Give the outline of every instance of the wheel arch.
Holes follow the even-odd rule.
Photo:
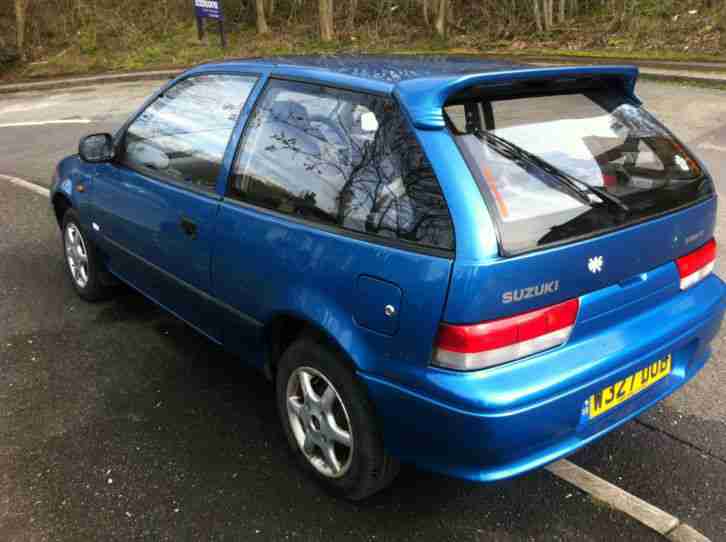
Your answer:
[[[61,228],[63,223],[63,218],[65,214],[69,209],[73,208],[73,203],[65,194],[58,192],[53,197],[52,204],[58,225]]]
[[[303,336],[311,337],[315,342],[328,345],[337,352],[346,363],[349,368],[355,372],[358,367],[353,358],[333,334],[326,330],[324,326],[298,313],[287,311],[282,311],[273,315],[264,327],[263,334],[266,352],[264,370],[269,379],[273,379],[279,361],[284,352],[294,341]]]

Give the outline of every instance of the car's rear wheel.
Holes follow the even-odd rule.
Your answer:
[[[398,462],[386,453],[373,410],[364,390],[342,355],[322,341],[309,335],[294,342],[283,355],[278,365],[276,384],[278,408],[283,427],[290,447],[305,471],[331,493],[352,500],[360,500],[388,486],[398,472]]]
[[[82,228],[79,218],[75,210],[69,209],[64,213],[62,225],[62,234],[63,248],[67,271],[72,284],[79,296],[87,301],[98,301],[108,297],[111,290],[103,281],[102,273],[104,272],[95,247]]]

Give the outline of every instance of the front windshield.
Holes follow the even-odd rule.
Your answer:
[[[628,224],[681,207],[710,194],[711,182],[703,183],[703,173],[698,164],[655,118],[620,94],[608,90],[488,101],[481,99],[447,106],[445,111],[460,148],[496,211],[504,253],[514,253]],[[593,193],[585,199],[564,184],[562,176],[578,181],[584,189],[594,187],[622,202],[627,215],[617,212],[602,198]],[[502,152],[486,136],[488,132],[524,151],[522,157]],[[527,154],[553,166],[549,173]]]

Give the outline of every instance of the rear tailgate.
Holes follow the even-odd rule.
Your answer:
[[[606,312],[623,309],[635,302],[641,311],[664,299],[654,293],[661,291],[675,296],[680,290],[675,259],[693,251],[713,237],[716,217],[716,197],[656,219],[593,238],[517,256],[478,262],[456,260],[444,317],[445,322],[465,324],[497,319],[550,305],[600,290],[604,292],[597,305],[586,310]]]

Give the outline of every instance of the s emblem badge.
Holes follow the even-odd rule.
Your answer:
[[[590,257],[587,265],[590,272],[594,274],[601,272],[604,264],[604,258],[601,256]]]

